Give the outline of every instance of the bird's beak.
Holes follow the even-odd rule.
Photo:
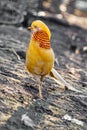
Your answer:
[[[30,26],[29,28],[28,26],[28,30],[32,30],[34,29]]]

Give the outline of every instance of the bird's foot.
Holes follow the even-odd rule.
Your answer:
[[[41,99],[43,99],[43,95],[40,93],[38,93],[38,97]]]

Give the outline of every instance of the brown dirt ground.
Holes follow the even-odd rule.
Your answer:
[[[59,20],[58,21],[53,18],[45,17],[41,17],[33,15],[29,11],[28,25],[32,20],[39,19],[43,20],[49,27],[52,33],[51,42],[52,47],[55,53],[56,59],[55,64],[55,68],[69,84],[82,91],[82,93],[78,93],[67,90],[65,91],[59,88],[59,85],[48,77],[44,78],[43,85],[43,90],[44,100],[38,99],[37,97],[38,89],[38,85],[36,79],[31,74],[27,73],[25,66],[25,55],[28,44],[30,37],[30,32],[28,32],[27,28],[21,27],[27,22],[25,22],[19,27],[11,25],[8,26],[5,24],[0,25],[0,130],[29,130],[33,129],[42,130],[87,130],[87,30],[80,28],[76,26],[72,26],[63,22]],[[32,127],[25,126],[21,120],[21,116],[26,113],[33,121],[36,127],[30,128]],[[72,121],[68,121],[62,118],[67,114],[73,118],[71,119],[76,119],[83,122],[83,126],[80,124],[73,123]],[[58,65],[57,63],[58,60]]]

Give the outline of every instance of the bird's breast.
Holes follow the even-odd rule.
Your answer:
[[[29,46],[27,50],[26,57],[26,64],[28,71],[32,73],[32,74],[41,75],[47,75],[51,70],[54,65],[54,53],[51,47],[50,46],[49,39],[45,40],[45,39],[46,37],[41,40],[42,36],[42,35],[39,34],[37,37],[37,35],[33,35],[30,41]],[[44,42],[45,41],[45,44]]]

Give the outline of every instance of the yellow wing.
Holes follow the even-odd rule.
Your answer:
[[[43,75],[43,76],[48,74],[51,70],[54,65],[54,54],[52,48],[49,49],[41,48],[37,42],[32,39],[31,39],[26,55],[26,64],[28,71],[34,74],[39,75]]]

